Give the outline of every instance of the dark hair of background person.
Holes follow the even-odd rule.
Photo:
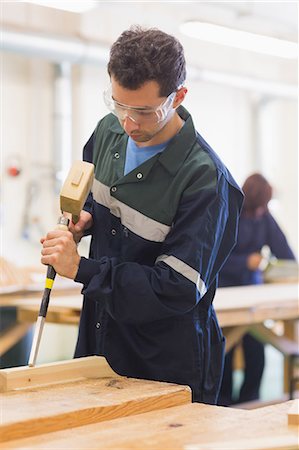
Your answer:
[[[254,173],[246,179],[242,188],[245,196],[244,201],[243,207],[242,214],[249,216],[258,216],[268,211],[268,204],[272,197],[272,188],[268,181],[259,173]]]
[[[133,90],[140,88],[146,81],[155,81],[160,85],[160,96],[168,96],[184,83],[186,76],[186,65],[183,48],[179,41],[174,37],[155,28],[147,29],[137,26],[135,26],[123,32],[117,40],[112,46],[110,52],[110,59],[108,65],[108,72],[122,87]]]

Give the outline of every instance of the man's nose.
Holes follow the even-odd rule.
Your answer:
[[[131,134],[134,130],[135,131],[139,129],[139,124],[136,123],[130,116],[126,115],[125,119],[123,121],[123,127],[125,131],[127,134]]]

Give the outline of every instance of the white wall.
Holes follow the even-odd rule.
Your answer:
[[[3,255],[12,260],[17,264],[32,264],[35,260],[35,245],[38,241],[38,236],[47,230],[52,220],[53,211],[56,199],[53,195],[52,124],[53,120],[52,77],[52,66],[47,63],[40,64],[39,60],[30,59],[17,55],[8,54],[2,57],[2,94],[1,142],[2,152],[1,185],[2,196],[1,221],[2,249]],[[10,177],[7,173],[7,167],[14,163],[15,158],[20,165],[21,171],[19,177]],[[27,219],[32,227],[28,230],[25,225]]]

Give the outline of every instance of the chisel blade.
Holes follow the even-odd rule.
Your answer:
[[[29,367],[34,367],[36,362],[38,352],[41,339],[44,325],[45,321],[45,317],[41,316],[38,316],[38,317],[35,328],[33,340],[28,364]]]

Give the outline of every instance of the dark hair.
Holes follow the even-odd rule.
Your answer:
[[[167,96],[178,88],[185,81],[186,75],[185,59],[183,47],[176,38],[155,28],[145,29],[135,25],[128,30],[123,32],[112,46],[110,52],[110,59],[108,65],[108,72],[110,76],[113,76],[122,87],[134,90],[140,88],[146,81],[155,81],[160,85],[160,96]]]
[[[268,181],[259,173],[254,173],[246,179],[242,188],[245,195],[243,207],[243,214],[250,215],[254,216],[260,213],[268,211],[268,204],[272,197],[272,188]]]

